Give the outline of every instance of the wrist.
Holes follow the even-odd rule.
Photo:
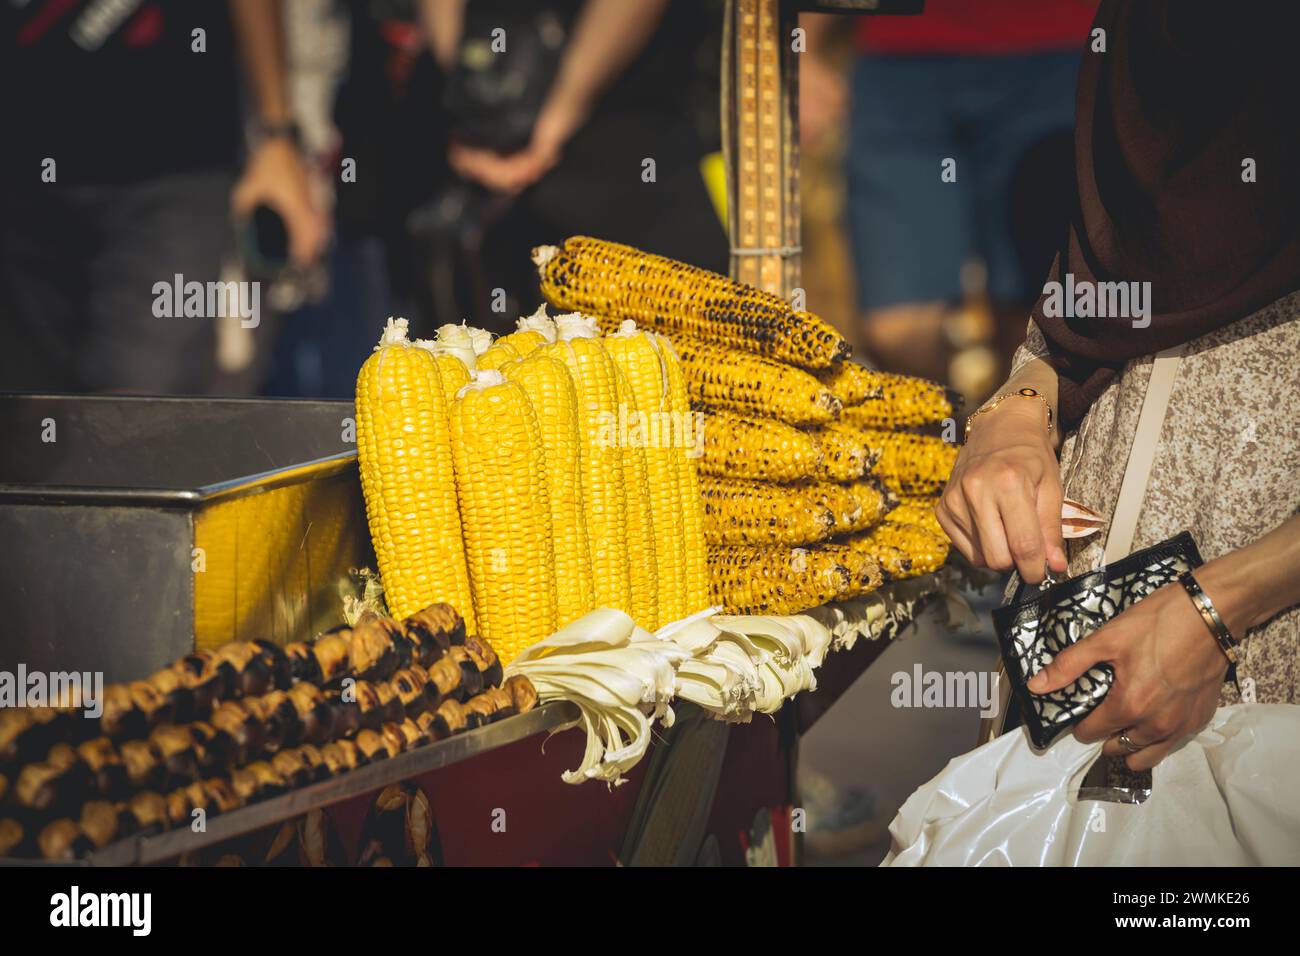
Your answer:
[[[1243,559],[1242,552],[1235,552],[1209,562],[1194,571],[1194,577],[1219,614],[1230,633],[1238,640],[1243,640],[1247,631],[1272,615],[1255,593],[1254,583],[1258,578],[1249,567],[1249,561]]]

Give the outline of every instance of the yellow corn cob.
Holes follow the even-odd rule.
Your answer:
[[[847,532],[862,531],[874,526],[889,515],[895,507],[898,500],[897,495],[873,475],[869,475],[845,486],[856,500],[861,509],[859,516],[841,531]]]
[[[825,499],[836,491],[842,494],[856,515],[857,502],[843,487],[816,483],[783,485],[755,482],[743,479],[723,479],[707,476],[700,479],[704,504],[704,533],[708,544],[745,545],[780,544],[790,546],[809,544],[829,537],[835,530],[836,518]]]
[[[835,422],[809,430],[809,434],[820,446],[823,453],[823,464],[817,477],[834,482],[848,482],[860,478],[874,463],[874,459],[856,429],[846,427]]]
[[[911,427],[941,422],[954,416],[955,410],[948,391],[944,386],[927,380],[893,373],[880,373],[882,396],[878,399],[868,400],[845,409],[842,420],[853,425],[881,428]]]
[[[501,345],[506,345],[512,348],[520,357],[524,357],[547,343],[545,336],[540,332],[533,330],[520,330],[502,337],[494,344]]]
[[[477,369],[482,370],[497,370],[507,362],[520,358],[520,354],[512,345],[503,339],[499,339],[483,352],[477,356]]]
[[[619,414],[618,432],[614,439],[623,458],[623,467],[629,561],[635,555],[636,571],[631,573],[631,607],[628,613],[643,628],[652,631],[658,628],[658,593],[659,589],[653,513],[646,452],[635,424],[640,421],[640,412],[631,386],[621,367],[615,362],[614,367]]]
[[[704,533],[704,511],[698,466],[704,443],[702,413],[693,412],[690,407],[683,371],[678,355],[668,339],[660,337],[658,341],[667,379],[674,428],[673,455],[672,460],[677,471],[677,486],[680,499],[684,543],[685,587],[685,614],[692,614],[709,607],[712,599],[709,581]]]
[[[630,614],[632,609],[626,501],[622,454],[611,436],[617,427],[618,394],[613,363],[599,338],[573,338],[540,348],[535,354],[550,356],[565,363],[575,385],[580,436],[581,487],[586,515],[593,583],[593,599],[596,606],[618,609]]]
[[[886,520],[869,531],[846,538],[843,542],[877,559],[887,580],[897,580],[937,571],[946,560],[949,546],[947,539],[918,526],[894,523]]]
[[[855,586],[853,574],[832,553],[811,548],[793,548],[778,546],[710,546],[708,550],[708,565],[714,603],[722,605],[724,612],[736,614],[796,614],[849,595]]]
[[[720,410],[711,410],[704,417],[704,453],[699,462],[700,472],[715,476],[787,483],[815,477],[823,471],[823,449],[811,435],[784,423],[768,418],[748,418]]]
[[[447,404],[434,355],[406,340],[406,319],[390,319],[376,351],[363,364],[357,381],[355,402],[359,467],[370,528],[389,612],[400,620],[433,603],[448,602],[470,623],[475,619],[456,497]]]
[[[630,318],[640,326],[676,336],[686,335],[716,344],[748,349],[805,368],[825,368],[850,354],[848,343],[833,327],[811,313],[794,310],[779,297],[712,272],[615,243],[579,236],[566,240],[562,248],[546,246],[534,250],[533,256],[540,272],[542,294],[557,307],[599,316],[613,327]]]
[[[510,662],[519,652],[555,632],[557,621],[555,567],[545,459],[538,420],[522,386],[492,372],[480,372],[451,408],[451,439],[467,557],[479,636],[490,643],[505,664]]]
[[[892,489],[903,494],[914,495],[935,495],[942,489],[952,471],[958,452],[957,446],[934,436],[903,432],[864,428],[858,431],[867,445],[878,457],[873,472]]]
[[[557,626],[561,627],[593,609],[591,555],[582,493],[580,452],[581,436],[578,423],[577,394],[567,367],[560,361],[546,354],[535,354],[506,364],[501,370],[506,378],[522,386],[538,418],[545,457],[555,564],[557,604]]]
[[[829,542],[812,546],[811,550],[825,555],[843,566],[850,573],[851,583],[848,593],[843,597],[854,597],[871,592],[880,587],[884,580],[882,568],[876,557],[863,548],[855,548],[845,543]]]
[[[668,376],[657,335],[638,331],[629,322],[628,327],[606,337],[604,343],[626,381],[640,416],[639,421],[648,486],[651,524],[658,586],[655,598],[657,627],[678,620],[687,614],[685,548],[679,469],[675,459],[684,452],[675,440],[672,401],[668,386]],[[634,534],[630,528],[633,553],[637,553]],[[634,575],[633,602],[637,604],[637,589]],[[653,625],[637,620],[644,627],[654,629]],[[634,520],[629,507],[629,523]],[[633,500],[629,490],[629,506]]]
[[[884,373],[869,369],[854,361],[844,361],[816,373],[817,378],[847,407],[882,398],[884,393],[884,385],[888,378]]]
[[[795,425],[819,424],[831,421],[840,413],[841,405],[831,392],[807,371],[741,351],[693,341],[678,340],[675,345],[681,360],[691,401],[707,406],[733,410],[745,415],[774,418]]]
[[[470,381],[472,371],[476,366],[476,357],[473,347],[473,332],[467,326],[445,325],[439,329],[435,340],[416,340],[415,344],[431,352],[435,358],[448,408],[459,390]]]
[[[946,537],[935,513],[938,498],[927,496],[903,496],[886,517],[892,523],[917,525],[939,536]]]

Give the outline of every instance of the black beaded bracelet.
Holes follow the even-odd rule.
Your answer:
[[[1199,585],[1190,570],[1180,576],[1179,581],[1192,599],[1194,605],[1229,661],[1234,666],[1238,663],[1240,643],[1230,632],[1212,602]]]

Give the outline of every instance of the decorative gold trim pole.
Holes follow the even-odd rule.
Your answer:
[[[792,34],[798,18],[791,5],[777,0],[728,0],[725,13],[722,76],[722,135],[727,179],[731,277],[787,297],[800,282],[800,219],[798,166],[797,63]]]

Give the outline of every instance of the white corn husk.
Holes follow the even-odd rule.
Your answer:
[[[641,759],[648,747],[654,718],[671,725],[676,668],[687,656],[687,652],[636,627],[624,612],[601,608],[581,617],[525,651],[506,668],[507,675],[524,674],[533,683],[542,701],[566,700],[578,707],[580,718],[559,728],[555,732],[582,725],[587,735],[585,753],[579,767],[562,775],[565,782],[576,783],[595,778],[617,786],[625,773]]]
[[[532,315],[519,318],[517,322],[517,330],[522,332],[535,331],[543,335],[546,341],[553,344],[557,339],[557,331],[555,321],[548,316],[544,302]]]

